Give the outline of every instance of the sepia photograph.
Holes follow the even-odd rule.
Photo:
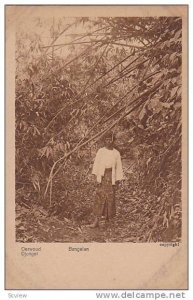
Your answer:
[[[182,18],[178,17],[158,17],[58,18],[33,18],[30,22],[20,21],[16,31],[15,125],[16,167],[15,171],[16,205],[16,241],[21,242],[180,242],[182,221],[181,212],[181,109]]]
[[[7,227],[8,244],[15,243],[17,249],[22,249],[14,255],[30,257],[43,255],[42,248],[53,244],[70,253],[80,252],[88,253],[92,247],[117,245],[125,251],[136,246],[141,252],[146,244],[155,256],[156,265],[159,261],[154,246],[158,247],[165,264],[166,255],[172,264],[174,250],[179,252],[183,272],[181,281],[172,281],[171,287],[186,286],[186,268],[187,196],[186,182],[187,112],[186,61],[187,57],[186,40],[186,8],[164,7],[159,11],[159,7],[128,7],[124,14],[124,7],[107,7],[98,6],[88,7],[42,6],[24,6],[7,6],[6,18],[8,79],[6,81],[8,110],[7,133],[14,146],[8,146],[11,152],[7,174],[12,180],[7,182],[7,189],[12,189],[11,198],[8,192],[7,221],[12,220]],[[169,281],[156,282],[156,270],[148,283],[144,278],[139,284],[131,283],[132,288],[149,287],[157,288],[169,285]],[[9,84],[12,84],[12,94],[9,98]],[[110,287],[113,287],[113,279],[109,277]],[[105,251],[102,260],[108,262]],[[10,255],[9,271],[11,275],[10,263],[14,256]],[[92,283],[88,287],[96,287],[98,282]],[[66,283],[65,288],[75,285]],[[61,287],[61,282],[52,286]],[[122,283],[116,283],[117,287],[122,287]],[[116,252],[107,251],[111,256]],[[120,8],[120,13],[116,13],[116,8]],[[85,288],[85,283],[78,285]],[[137,253],[134,260],[137,264]],[[149,269],[145,267],[147,274]],[[175,273],[171,266],[171,272]]]

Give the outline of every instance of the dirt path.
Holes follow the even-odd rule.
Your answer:
[[[59,220],[56,216],[48,216],[48,213],[42,208],[36,205],[31,208],[27,208],[17,205],[16,210],[16,240],[20,242],[75,242],[79,243],[86,242],[139,242],[143,235],[141,231],[143,223],[141,216],[140,211],[137,211],[137,205],[140,200],[129,193],[126,198],[119,195],[120,198],[117,207],[117,215],[113,220],[106,224],[104,220],[101,220],[98,228],[90,228],[85,225],[87,224],[81,224],[65,218],[63,220]]]

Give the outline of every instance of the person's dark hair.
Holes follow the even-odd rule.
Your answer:
[[[115,140],[115,134],[112,132],[108,132],[104,134],[102,138],[103,142],[104,141],[108,138],[112,140],[113,143]]]

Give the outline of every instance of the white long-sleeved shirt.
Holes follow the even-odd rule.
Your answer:
[[[104,174],[106,168],[112,168],[112,185],[115,185],[115,182],[123,179],[123,172],[121,159],[119,151],[115,149],[111,150],[108,149],[104,147],[99,149],[96,155],[93,167],[92,174],[95,174],[97,177],[97,182],[101,183],[102,177]]]

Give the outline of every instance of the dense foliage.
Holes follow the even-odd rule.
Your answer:
[[[63,18],[45,23],[40,20],[35,20],[35,31],[18,30],[16,40],[16,97],[15,101],[16,131],[16,185],[17,239],[21,241],[52,241],[52,234],[44,238],[33,232],[33,225],[29,222],[36,223],[43,217],[49,232],[49,220],[56,215],[58,222],[72,223],[83,236],[81,226],[90,221],[95,187],[90,174],[94,155],[101,144],[101,136],[108,131],[114,131],[116,138],[116,146],[122,156],[125,178],[117,192],[118,203],[117,232],[110,238],[107,233],[98,241],[180,241],[181,235],[181,110],[182,24],[180,18],[164,17],[160,18],[77,18],[67,25]],[[39,28],[49,28],[50,44],[46,45]],[[97,240],[94,235],[79,240],[84,241]]]

